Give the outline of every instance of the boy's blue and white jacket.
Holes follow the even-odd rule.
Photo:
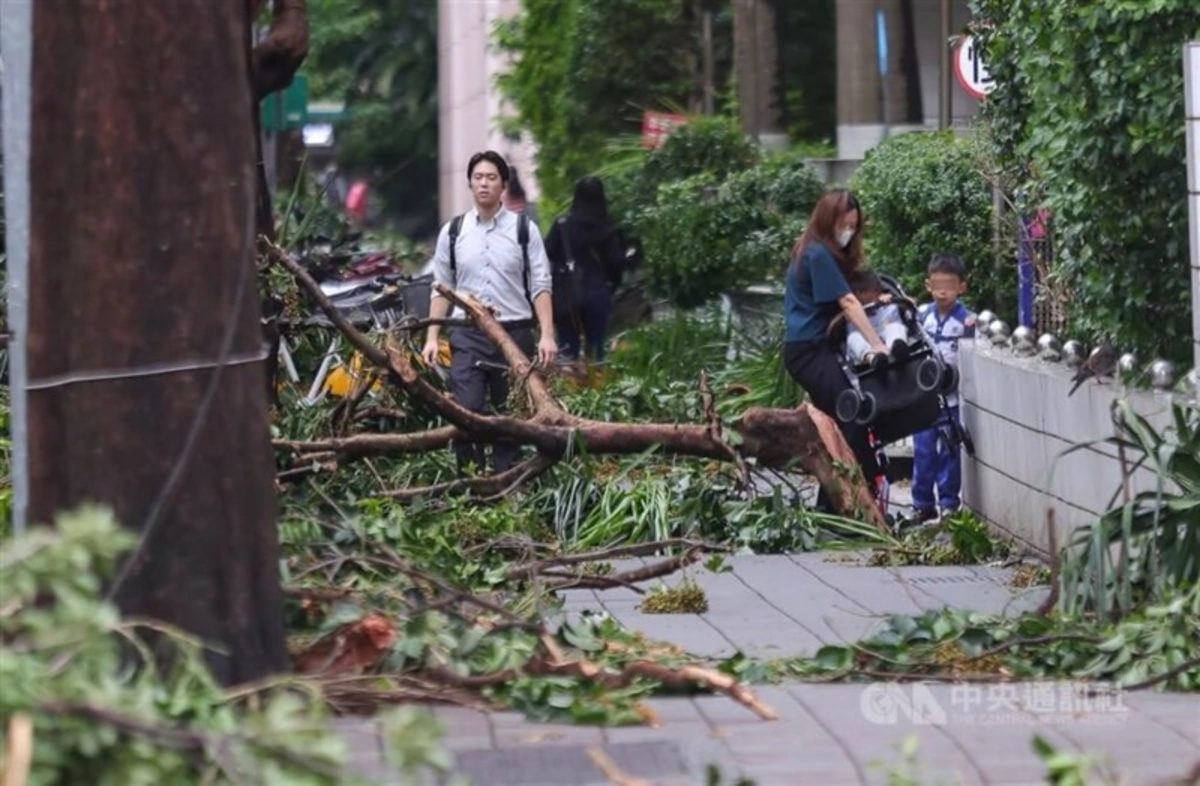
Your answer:
[[[919,308],[918,315],[918,322],[931,341],[937,353],[946,364],[957,368],[959,364],[959,341],[965,338],[969,339],[975,337],[975,326],[971,317],[976,315],[959,300],[944,318],[940,314],[935,303],[929,303]],[[947,396],[947,406],[957,406],[959,401],[957,392]]]

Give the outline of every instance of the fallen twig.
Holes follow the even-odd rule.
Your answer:
[[[638,583],[671,574],[703,558],[704,552],[698,548],[692,548],[681,555],[650,565],[609,576],[579,574],[557,584],[547,584],[546,589],[551,591],[572,588],[585,588],[604,589],[617,586],[633,588],[640,593],[645,592],[633,586]],[[542,576],[557,577],[565,574],[542,572]]]
[[[597,747],[588,748],[588,756],[605,777],[615,786],[650,786],[649,782],[626,774],[601,748]]]
[[[673,668],[649,661],[641,660],[627,664],[621,672],[615,673],[587,660],[564,660],[560,649],[551,639],[547,648],[551,656],[538,665],[553,674],[574,676],[600,683],[610,688],[623,688],[640,678],[675,686],[697,684],[714,691],[726,694],[765,720],[778,720],[778,714],[768,705],[757,698],[752,691],[730,676],[714,671],[694,666]],[[548,636],[543,636],[543,643],[547,645]]]
[[[1200,657],[1195,657],[1181,663],[1165,672],[1135,683],[1123,686],[1123,690],[1128,691],[1135,691],[1148,688],[1169,680],[1192,669],[1200,669]]]
[[[607,561],[615,559],[655,554],[671,548],[698,549],[714,553],[727,552],[727,547],[712,543],[682,538],[675,538],[651,542],[615,547],[578,554],[545,558],[534,563],[522,564],[510,568],[506,575],[509,578],[519,578],[549,567]]]
[[[411,500],[423,497],[435,497],[463,491],[493,495],[489,499],[505,494],[517,485],[548,470],[555,464],[554,460],[539,454],[523,462],[500,473],[472,478],[459,478],[438,484],[416,488],[384,491],[379,496],[402,500]]]

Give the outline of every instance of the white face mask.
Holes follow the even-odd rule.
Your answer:
[[[854,236],[855,231],[850,229],[845,229],[838,233],[837,237],[837,241],[840,247],[844,249],[849,245]]]

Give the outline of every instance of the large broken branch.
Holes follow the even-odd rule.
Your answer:
[[[289,86],[308,52],[309,36],[307,0],[272,0],[272,19],[267,36],[253,48],[253,87],[258,100]],[[250,0],[251,19],[255,19],[265,4],[265,0]]]
[[[517,378],[522,380],[534,414],[528,420],[506,416],[487,416],[469,411],[435,388],[415,367],[415,356],[393,339],[383,350],[346,320],[303,267],[282,249],[271,247],[272,258],[292,273],[329,319],[364,357],[384,370],[409,395],[427,405],[472,440],[489,441],[502,438],[534,446],[543,459],[557,459],[579,447],[591,454],[627,455],[641,453],[657,445],[669,453],[728,461],[739,456],[755,457],[760,466],[783,469],[797,465],[819,481],[840,513],[861,516],[885,530],[887,525],[860,473],[848,474],[840,466],[856,467],[855,459],[836,424],[830,418],[806,403],[795,409],[749,409],[737,423],[726,424],[741,437],[740,451],[734,452],[715,424],[611,423],[580,418],[566,412],[554,398],[540,371],[533,365],[491,313],[474,298],[438,285],[438,292],[462,307],[503,354]],[[383,440],[355,442],[363,437],[351,437],[341,442],[287,443],[297,453],[328,451],[340,443],[348,452],[383,446]],[[401,452],[427,437],[407,434],[412,442],[397,441]]]

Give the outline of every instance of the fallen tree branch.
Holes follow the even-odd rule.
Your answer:
[[[738,462],[741,456],[754,456],[760,466],[783,468],[797,463],[820,482],[838,512],[862,516],[882,530],[889,531],[884,518],[860,472],[848,478],[839,465],[858,466],[837,425],[827,416],[806,403],[793,410],[751,408],[734,427],[741,437],[741,453],[733,452],[714,424],[703,425],[610,423],[582,419],[566,413],[551,394],[544,378],[493,316],[472,297],[460,295],[439,284],[437,292],[463,307],[499,348],[517,377],[527,379],[526,391],[536,413],[528,420],[503,416],[486,416],[467,410],[432,386],[415,368],[411,353],[390,336],[386,349],[379,348],[341,315],[302,266],[276,245],[268,246],[269,257],[291,272],[336,327],[363,356],[386,371],[407,392],[477,442],[504,439],[534,446],[543,457],[559,459],[577,446],[593,454],[628,455],[644,452],[655,445],[676,454]]]
[[[726,694],[765,720],[778,720],[778,715],[774,709],[757,698],[752,691],[732,677],[715,671],[694,666],[686,666],[675,668],[644,660],[635,661],[626,665],[621,672],[614,673],[590,661],[582,659],[566,660],[560,648],[547,634],[542,639],[543,647],[548,651],[548,657],[531,661],[532,671],[544,671],[551,674],[573,676],[602,684],[609,689],[626,688],[638,678],[656,681],[665,685],[678,686],[697,684],[712,691]]]
[[[333,452],[350,459],[373,456],[394,455],[431,451],[447,447],[452,441],[463,435],[460,430],[452,426],[448,426],[421,432],[401,434],[362,434],[344,437],[310,441],[272,440],[272,446],[277,449],[289,451],[304,459],[309,457],[305,454]]]
[[[433,286],[438,293],[464,309],[472,318],[482,332],[498,347],[516,376],[525,381],[531,405],[538,414],[544,417],[554,416],[569,418],[550,392],[545,379],[537,368],[524,354],[493,314],[473,297],[456,292],[442,284],[438,283]]]
[[[727,547],[702,541],[682,538],[676,538],[644,543],[615,547],[583,553],[543,559],[533,563],[519,564],[510,568],[505,578],[512,579],[527,577],[545,568],[606,561],[623,558],[634,557],[658,553],[671,548],[700,549],[714,553],[730,551]]]
[[[471,478],[460,478],[435,485],[410,489],[401,489],[382,492],[379,496],[402,500],[410,500],[422,497],[435,497],[463,491],[479,494],[490,494],[494,497],[505,494],[513,487],[530,478],[543,473],[554,465],[555,461],[541,455],[535,456],[502,472],[496,474]]]
[[[253,48],[253,88],[259,100],[290,85],[295,74],[308,53],[309,33],[307,10],[307,0],[272,0],[272,19],[268,35]],[[263,2],[254,2],[260,9]]]

